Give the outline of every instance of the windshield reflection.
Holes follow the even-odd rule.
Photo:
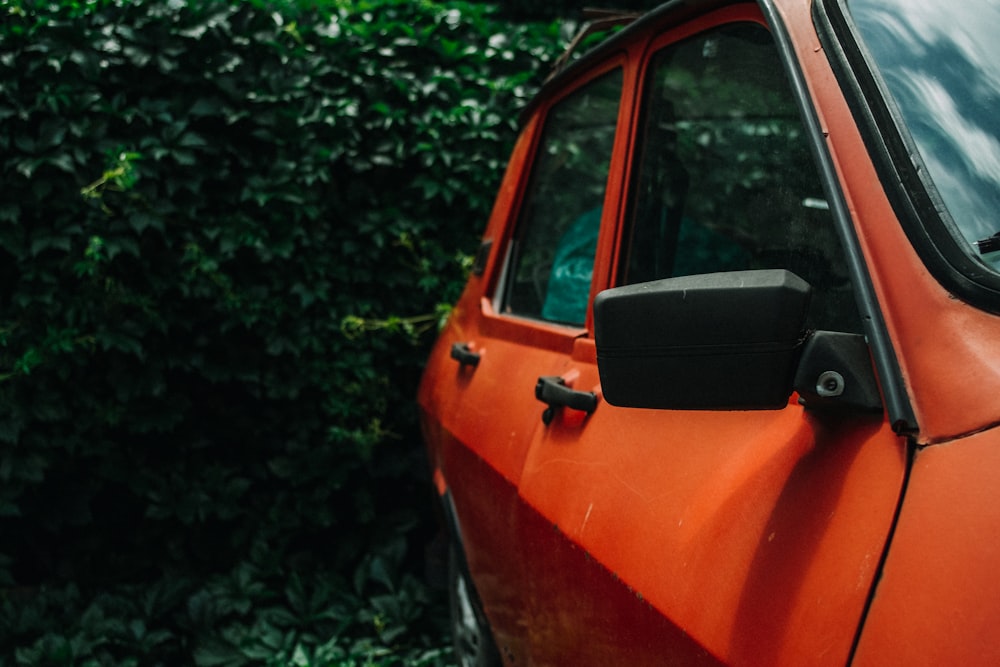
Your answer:
[[[966,0],[960,3],[938,0],[849,0],[852,15],[901,112],[922,159],[956,228],[951,230],[967,244],[974,256],[979,256],[973,244],[1000,231],[1000,142],[998,138],[1000,99],[1000,4],[992,0]],[[981,258],[995,269],[1000,269],[1000,251]]]

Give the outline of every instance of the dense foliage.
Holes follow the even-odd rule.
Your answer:
[[[0,595],[0,665],[201,664],[437,664],[445,660],[438,598],[418,576],[431,504],[413,406],[416,381],[431,333],[460,285],[513,137],[516,115],[559,46],[555,27],[503,25],[486,5],[440,0],[379,0],[283,3],[176,0],[0,0]]]
[[[535,0],[505,0],[497,5],[502,16],[521,22],[530,21],[552,20],[557,18],[580,21],[586,10],[593,10],[612,13],[619,12],[625,13],[649,10],[664,4],[666,0],[609,0],[604,2],[585,0],[550,0],[546,3]],[[487,3],[491,0],[480,0]]]

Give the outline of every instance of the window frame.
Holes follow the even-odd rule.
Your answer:
[[[628,49],[616,49],[604,57],[599,65],[592,66],[582,75],[563,81],[554,92],[544,91],[531,106],[532,113],[524,131],[530,133],[529,146],[515,196],[505,218],[499,267],[486,289],[483,304],[483,314],[494,320],[494,325],[506,330],[509,324],[529,325],[576,338],[589,336],[593,330],[592,302],[596,293],[609,286],[609,246],[615,233],[613,222],[618,217],[618,209],[624,196],[626,148],[630,136],[633,98],[628,91],[634,90],[635,67],[630,65],[631,58]],[[622,72],[622,80],[615,131],[604,195],[600,228],[596,248],[585,322],[579,325],[556,322],[525,314],[504,312],[513,267],[515,246],[545,133],[552,110],[559,104],[583,88],[616,69]]]
[[[703,19],[660,34],[651,39],[643,58],[635,107],[634,131],[630,141],[629,171],[614,259],[613,286],[622,286],[655,279],[685,275],[705,275],[734,269],[717,268],[694,272],[687,271],[650,278],[629,279],[631,252],[637,227],[638,191],[644,170],[648,167],[646,134],[651,106],[649,96],[656,92],[658,82],[663,73],[660,69],[663,55],[687,43],[695,43],[715,35],[727,37],[726,28],[742,25],[753,25],[771,36],[775,57],[785,66],[784,57],[770,27],[754,6],[743,4],[708,13]],[[853,283],[854,277],[833,213],[829,212],[823,220],[814,221],[828,237],[827,243],[779,246],[788,232],[804,232],[806,214],[802,212],[800,222],[782,225],[783,218],[766,218],[761,222],[770,228],[756,233],[758,225],[736,225],[733,229],[749,232],[745,238],[757,241],[758,249],[798,253],[810,250],[823,256],[834,270],[826,279],[842,278]],[[799,134],[794,148],[799,152],[808,152],[801,167],[814,170],[816,188],[808,193],[802,202],[826,195],[830,189],[810,144],[810,130],[803,116],[800,101],[783,66],[779,81],[771,80],[762,92],[777,91],[779,86],[785,90],[782,101],[789,106],[781,109],[795,115],[787,118]],[[858,333],[863,325],[861,315],[854,306],[853,289],[849,284],[835,292],[832,286],[826,293],[820,288],[825,279],[817,277],[814,283],[814,295],[827,294],[840,305],[831,310],[816,309],[811,316],[820,320],[811,324],[817,328]],[[797,270],[790,263],[779,266],[757,266],[745,268],[790,268],[812,282],[808,273]],[[702,197],[689,200],[684,215],[706,201],[702,192]],[[706,173],[693,170],[690,177],[693,183],[706,180]],[[764,256],[748,249],[745,259],[757,261]],[[683,242],[678,240],[675,248],[678,258],[684,251]],[[680,123],[703,121],[679,115]],[[780,168],[795,166],[787,161],[774,164]],[[845,308],[844,296],[849,300],[850,314]],[[692,192],[697,195],[700,188],[692,184]],[[720,156],[723,160],[732,155],[723,152]],[[830,208],[828,202],[823,199],[824,209]],[[786,152],[779,157],[784,160],[789,156]],[[759,190],[756,194],[766,194],[768,190]],[[776,122],[785,116],[774,115]],[[684,106],[680,94],[678,106]],[[712,118],[702,119],[711,125]],[[703,87],[700,92],[712,91]],[[750,163],[748,169],[758,165]]]

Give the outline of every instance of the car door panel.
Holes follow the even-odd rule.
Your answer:
[[[532,611],[524,616],[525,632],[529,640],[525,646],[525,652],[512,657],[510,665],[619,665],[658,667],[664,665],[686,665],[715,666],[723,663],[645,598],[642,592],[626,584],[618,573],[593,556],[529,503],[520,506],[519,524],[521,540],[518,551],[520,559],[531,553],[544,554],[544,558],[530,558],[522,591]]]
[[[528,654],[523,562],[504,551],[502,547],[523,543],[525,510],[516,488],[534,431],[541,427],[544,405],[534,398],[539,377],[560,375],[577,339],[588,332],[580,325],[541,321],[550,262],[543,256],[517,253],[525,244],[511,231],[524,190],[532,191],[532,214],[546,221],[566,212],[543,199],[560,193],[559,183],[545,184],[548,174],[575,160],[574,169],[585,176],[593,170],[592,159],[576,150],[565,135],[587,137],[592,117],[580,111],[592,106],[606,115],[602,149],[610,158],[621,86],[621,70],[614,61],[595,74],[597,94],[574,96],[570,89],[569,113],[553,137],[547,137],[545,124],[530,120],[516,145],[512,162],[524,160],[532,150],[553,158],[529,184],[512,166],[506,174],[486,236],[499,241],[482,274],[473,276],[430,357],[420,395],[425,434],[432,447],[432,462],[453,502],[461,545],[501,653],[513,662]],[[463,344],[462,353],[475,356],[474,364],[446,359],[452,345]],[[583,192],[591,203],[583,209],[593,211],[593,201],[601,202],[604,196],[591,188]],[[517,294],[516,298],[489,294],[502,288]],[[571,194],[562,209],[580,206]],[[589,219],[599,224],[599,214]]]
[[[427,363],[439,370],[422,384],[421,395],[424,436],[435,444],[433,465],[451,499],[466,561],[501,651],[511,655],[527,655],[523,563],[498,547],[522,541],[523,502],[517,491],[533,431],[542,426],[541,416],[545,407],[533,394],[539,374],[557,374],[580,331],[574,329],[502,318],[494,314],[491,303],[467,289]],[[452,358],[450,352],[457,342],[478,358],[474,366]]]
[[[780,412],[715,414],[678,412],[669,423],[658,412],[600,406],[584,425],[568,427],[557,420],[539,434],[526,461],[519,493],[552,527],[551,542],[567,541],[593,558],[618,586],[641,597],[715,656],[734,664],[844,664],[892,522],[906,463],[896,435],[880,420],[867,420],[849,427],[831,425],[793,405]],[[574,615],[580,592],[565,600],[543,580],[534,585],[545,592],[533,597],[535,621],[550,616]],[[602,624],[583,624],[591,635],[605,632],[614,637],[630,619],[605,616]],[[544,570],[528,564],[527,576]],[[548,550],[534,550],[548,560]]]

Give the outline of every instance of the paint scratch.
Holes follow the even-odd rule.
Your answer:
[[[581,525],[580,532],[582,533],[588,521],[594,506],[593,501],[589,506]]]

